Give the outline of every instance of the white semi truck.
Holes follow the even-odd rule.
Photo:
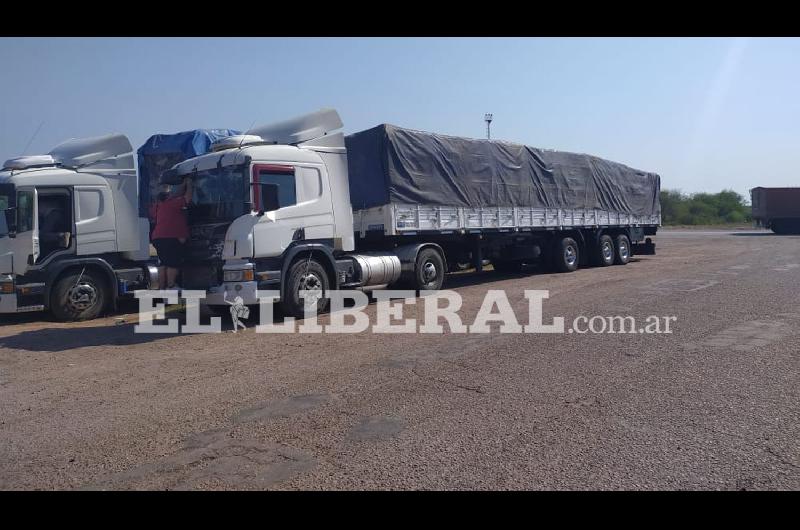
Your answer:
[[[326,290],[397,284],[416,290],[440,289],[447,273],[471,262],[479,271],[487,258],[500,271],[520,271],[526,264],[541,261],[558,271],[572,272],[581,264],[626,265],[634,251],[653,254],[656,248],[647,235],[654,235],[660,223],[659,176],[585,155],[541,151],[513,144],[448,137],[384,126],[346,137],[339,131],[343,124],[335,110],[323,110],[288,121],[254,129],[247,134],[226,138],[212,146],[212,152],[181,162],[164,175],[175,184],[190,175],[198,192],[190,216],[192,235],[188,247],[190,264],[183,270],[183,287],[207,290],[207,304],[225,308],[225,294],[241,296],[246,304],[258,304],[257,290],[278,290],[284,313],[301,317],[307,309],[321,311],[327,307]],[[523,166],[532,159],[535,168]]]
[[[134,290],[148,288],[157,276],[155,264],[149,257],[148,220],[139,218],[137,211],[137,181],[131,144],[125,136],[117,134],[64,142],[46,155],[22,157],[6,161],[0,175],[0,314],[48,310],[60,320],[80,320],[94,318],[104,310],[115,308],[119,297],[131,295]]]
[[[185,160],[163,174],[162,181],[178,183],[188,176],[194,181],[194,197],[188,212],[191,232],[180,282],[184,289],[203,289],[210,308],[228,308],[224,296],[241,296],[245,304],[258,304],[257,290],[279,290],[283,312],[296,316],[327,309],[327,290],[398,284],[417,290],[436,290],[442,286],[446,273],[472,263],[479,271],[488,259],[499,271],[520,271],[527,263],[542,262],[558,271],[572,272],[582,264],[625,265],[634,252],[655,253],[650,238],[660,225],[659,176],[592,157],[539,150],[501,142],[462,139],[384,126],[345,138],[339,116],[334,110],[325,110],[216,141],[211,152]],[[47,309],[60,319],[91,319],[134,290],[154,286],[155,264],[149,259],[148,221],[138,216],[137,186],[130,143],[120,135],[65,143],[46,156],[10,160],[0,175],[0,204],[7,212],[0,224],[0,313]],[[39,244],[42,213],[60,203],[70,214],[62,223],[60,243],[44,252]]]

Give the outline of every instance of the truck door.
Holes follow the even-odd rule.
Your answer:
[[[36,189],[32,187],[18,187],[16,195],[16,215],[14,231],[16,237],[9,239],[13,254],[13,272],[17,275],[25,274],[28,268],[34,264],[39,255],[39,245],[37,203],[37,196]]]
[[[275,256],[281,254],[294,240],[332,240],[334,236],[334,221],[329,189],[325,184],[324,168],[318,166],[269,164],[255,164],[252,169],[253,181],[253,201],[255,210],[263,209],[266,201],[262,194],[266,187],[261,184],[277,184],[278,207],[254,226],[254,248],[257,256]]]

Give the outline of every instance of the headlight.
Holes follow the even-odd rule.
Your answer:
[[[247,269],[245,270],[232,270],[224,271],[223,276],[224,282],[235,282],[254,281],[254,273],[253,269]]]
[[[0,276],[0,294],[12,294],[15,292],[13,278],[9,276]]]

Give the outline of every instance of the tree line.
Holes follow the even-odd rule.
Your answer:
[[[712,225],[730,223],[751,223],[751,212],[750,205],[743,196],[732,190],[726,190],[716,193],[703,193],[685,194],[677,190],[662,190],[660,194],[661,202],[662,225]]]

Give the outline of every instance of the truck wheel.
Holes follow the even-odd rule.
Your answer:
[[[439,252],[432,248],[426,248],[418,253],[415,267],[413,285],[416,290],[439,290],[443,284],[445,271],[444,268],[444,262]]]
[[[615,252],[614,263],[620,265],[624,265],[629,262],[631,250],[629,238],[625,234],[621,234],[616,237],[615,244]]]
[[[615,247],[613,239],[608,235],[602,235],[598,242],[594,262],[598,266],[608,266],[613,265],[615,258]]]
[[[50,309],[53,315],[60,321],[81,321],[95,319],[105,307],[110,294],[105,280],[93,272],[85,270],[81,272],[75,272],[67,274],[58,279],[52,290],[50,302]]]
[[[280,303],[282,309],[285,314],[299,318],[303,318],[305,314],[305,301],[309,306],[316,305],[316,313],[324,312],[328,306],[329,300],[326,296],[329,289],[329,281],[327,273],[322,265],[317,260],[304,258],[297,261],[289,268],[285,287],[284,296]],[[305,290],[313,292],[313,298],[301,299],[300,292]]]
[[[572,272],[578,269],[579,263],[579,248],[575,240],[569,237],[565,237],[556,241],[554,245],[553,258],[553,268],[558,272]]]

